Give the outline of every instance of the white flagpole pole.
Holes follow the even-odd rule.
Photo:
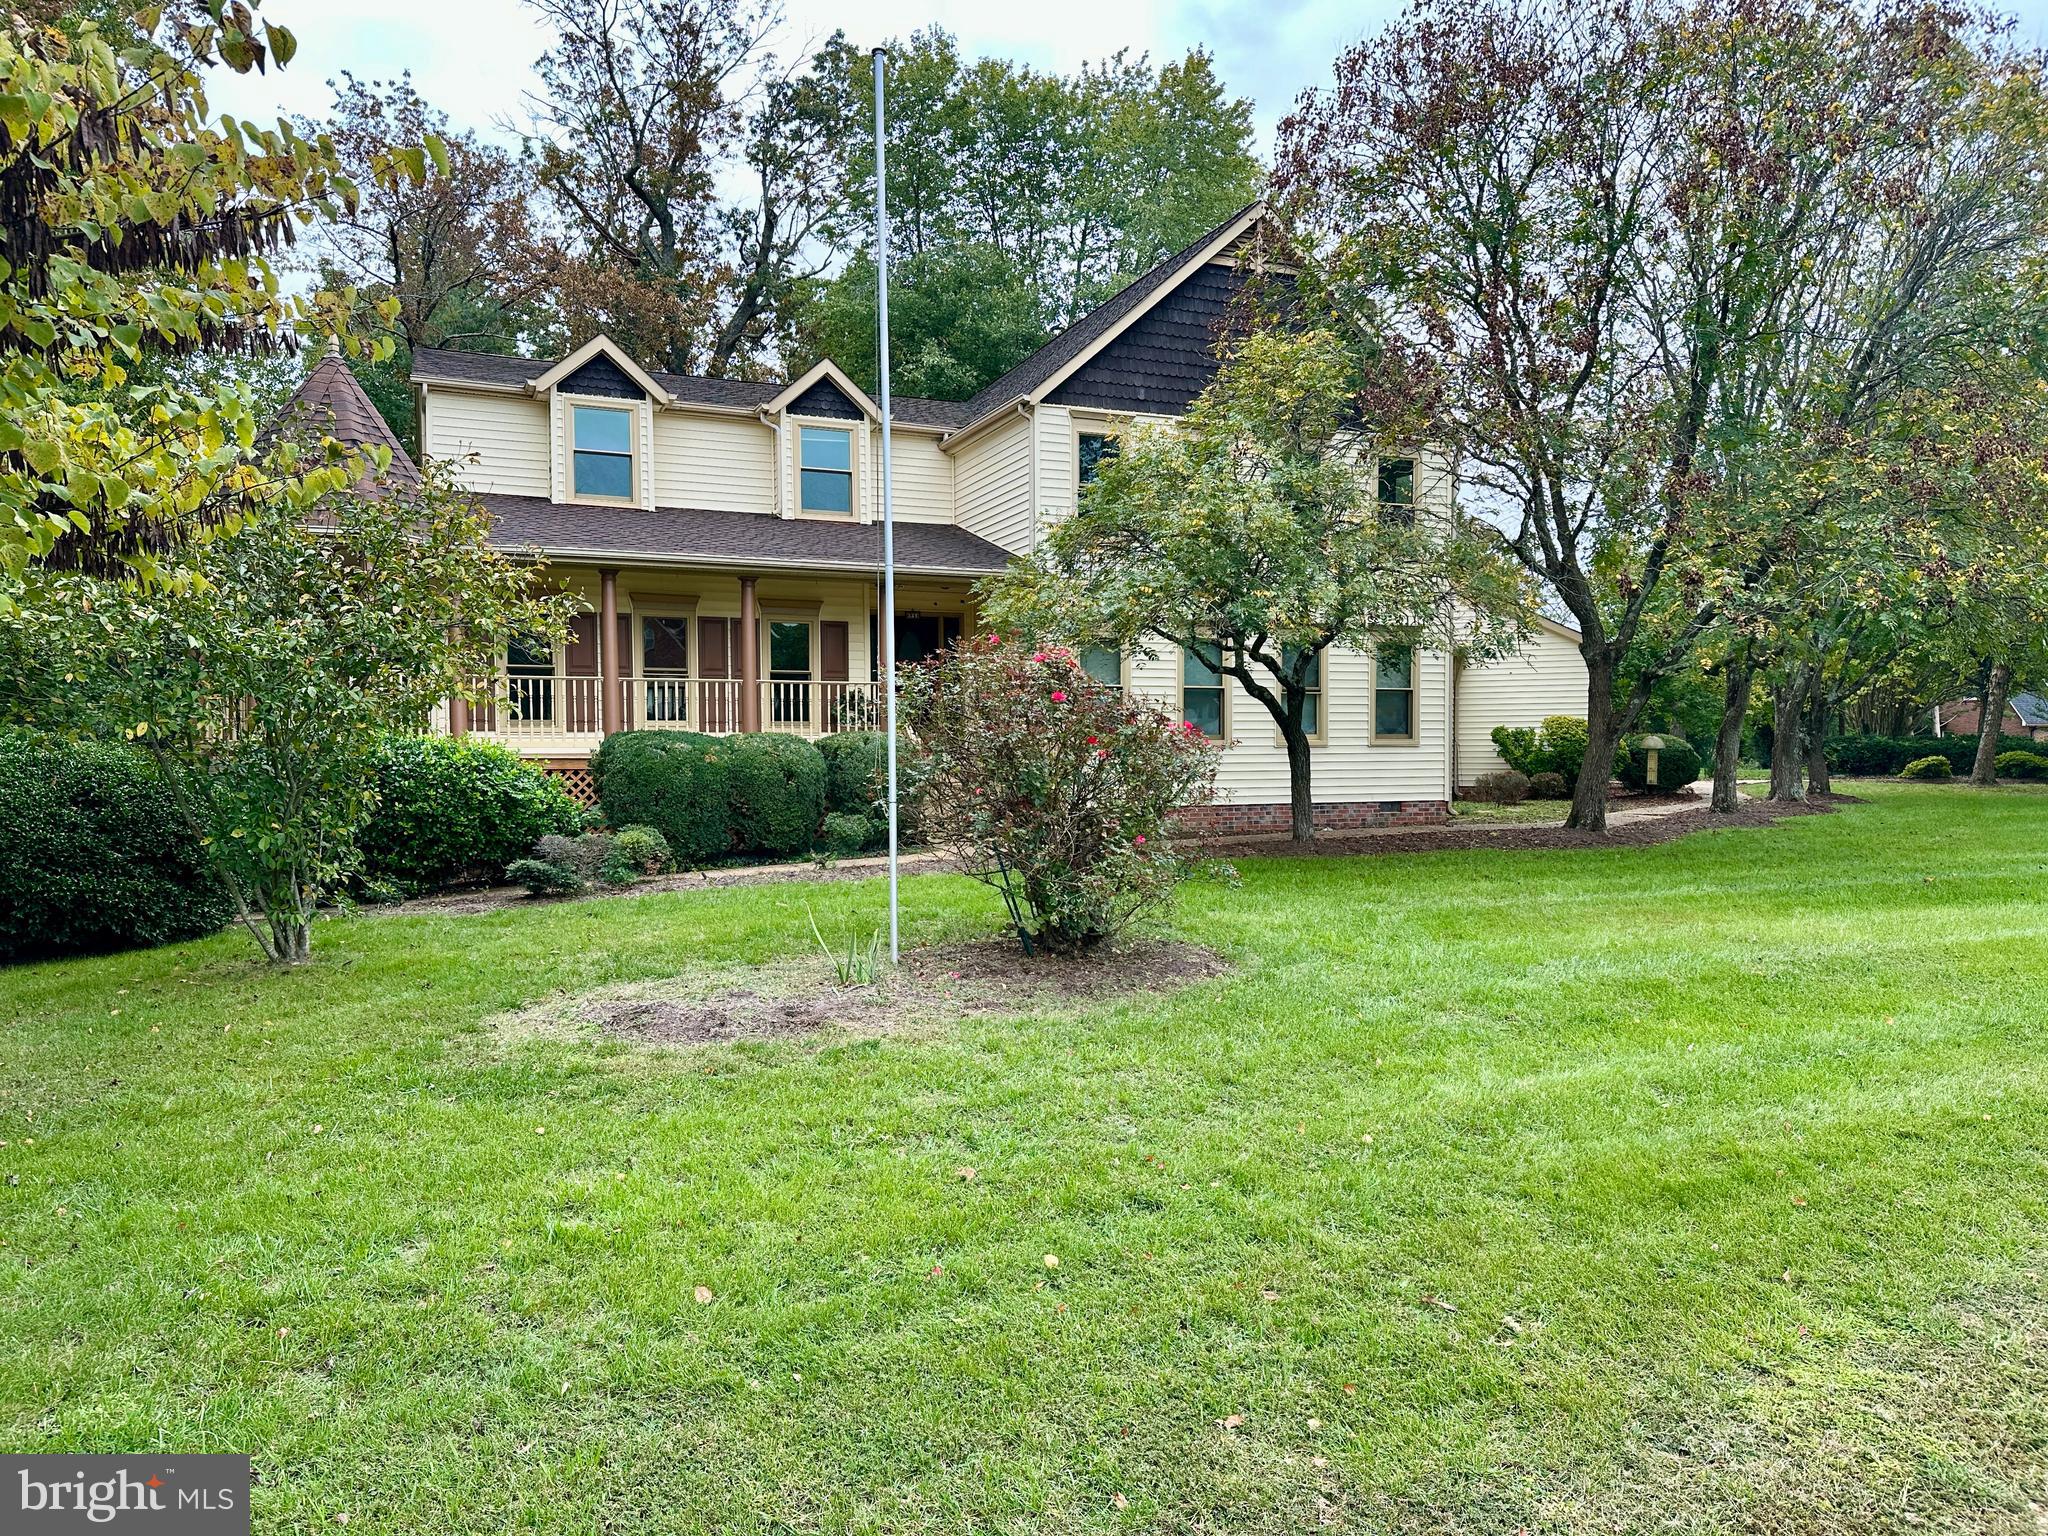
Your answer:
[[[899,846],[896,661],[894,653],[895,574],[893,532],[889,296],[889,227],[886,200],[886,172],[884,79],[887,48],[873,49],[875,113],[875,169],[876,181],[875,258],[878,282],[879,358],[883,533],[883,612],[876,630],[887,660],[884,666],[888,833],[889,951],[892,965],[900,960],[899,915]]]

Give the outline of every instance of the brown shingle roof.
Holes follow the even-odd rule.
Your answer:
[[[558,359],[543,360],[419,347],[413,353],[412,378],[417,381],[521,387],[553,367]],[[765,406],[787,387],[787,381],[752,381],[691,376],[649,370],[652,377],[678,402],[752,411]],[[966,403],[897,396],[892,401],[892,417],[901,425],[951,428],[967,424]]]
[[[336,346],[331,344],[281,411],[276,429],[308,428],[354,447],[375,446],[387,449],[392,458],[385,478],[395,485],[417,486],[421,481],[420,471],[353,375]]]
[[[555,557],[617,556],[737,566],[775,566],[872,572],[881,568],[882,526],[801,518],[787,519],[772,514],[672,508],[645,509],[578,503],[553,503],[544,498],[485,493],[477,498],[492,517],[491,543],[513,549],[536,548]],[[1002,569],[1011,558],[1004,550],[953,525],[898,522],[895,531],[897,569],[910,573],[978,576]]]

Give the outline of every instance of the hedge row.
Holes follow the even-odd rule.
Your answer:
[[[830,852],[856,851],[880,840],[877,810],[886,741],[878,732],[856,732],[826,737],[819,744],[781,733],[708,736],[683,731],[621,732],[605,739],[591,761],[600,810],[609,826],[648,825],[663,833],[680,863],[701,863],[741,855],[791,855],[810,851],[824,830]]]
[[[1891,776],[1899,774],[1908,764],[1930,756],[1946,758],[1954,772],[1965,774],[1973,768],[1978,746],[1978,736],[1964,735],[1893,737],[1869,734],[1851,734],[1831,738],[1827,744],[1827,758],[1833,773],[1862,776]],[[2001,737],[1999,753],[2017,751],[2036,753],[2048,752],[2048,743],[2038,743],[2027,737]]]
[[[230,918],[229,906],[198,839],[184,829],[170,794],[147,759],[128,747],[98,743],[63,743],[21,730],[0,730],[0,963],[172,942],[216,931]]]

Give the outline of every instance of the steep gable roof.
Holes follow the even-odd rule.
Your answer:
[[[276,430],[308,428],[352,447],[380,447],[390,451],[391,462],[383,478],[394,484],[416,486],[422,481],[418,468],[362,388],[342,356],[338,344],[332,341],[280,413]]]
[[[1173,290],[1188,274],[1230,246],[1266,214],[1263,200],[1251,203],[1208,232],[1154,266],[966,401],[969,425],[1015,401],[1030,399],[1056,384],[1071,369]]]

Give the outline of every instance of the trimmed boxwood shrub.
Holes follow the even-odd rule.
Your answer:
[[[816,744],[825,764],[825,805],[827,812],[870,816],[884,793],[886,774],[886,734],[878,731],[853,731],[822,737]]]
[[[639,731],[617,733],[607,738],[590,760],[599,803],[608,824],[620,827],[643,824],[664,836],[675,859],[687,865],[722,859],[734,852],[730,784],[731,738],[684,732]]]
[[[809,849],[825,811],[826,762],[816,745],[799,737],[769,732],[727,738],[731,825],[736,846],[745,851],[778,854],[800,853]]]
[[[1529,776],[1529,790],[1530,798],[1541,800],[1559,800],[1567,798],[1571,794],[1572,784],[1561,773],[1545,770]]]
[[[1999,753],[1993,762],[1998,777],[2022,781],[2035,781],[2048,780],[2048,755],[2018,750]]]
[[[1530,796],[1531,777],[1515,770],[1509,769],[1487,773],[1477,777],[1467,797],[1478,802],[1506,805],[1517,805]]]
[[[27,731],[0,729],[0,962],[154,945],[214,932],[229,919],[229,906],[197,838],[184,829],[169,792],[142,754],[115,744],[58,742]]]
[[[578,832],[584,809],[557,779],[500,744],[475,738],[397,737],[386,742],[377,772],[378,807],[359,836],[363,881],[415,893],[466,880],[495,881],[543,836]]]
[[[1688,743],[1676,735],[1657,732],[1663,744],[1659,751],[1658,780],[1654,785],[1648,782],[1648,753],[1639,736],[1629,742],[1620,775],[1624,783],[1634,790],[1676,791],[1693,783],[1700,775],[1702,761],[1697,751]]]
[[[819,836],[819,844],[827,854],[839,858],[854,857],[876,843],[886,839],[886,826],[869,817],[853,813],[835,811],[825,814]]]
[[[1947,757],[1930,755],[1909,763],[1900,770],[1899,777],[1904,779],[1941,782],[1953,779],[1955,771]]]

